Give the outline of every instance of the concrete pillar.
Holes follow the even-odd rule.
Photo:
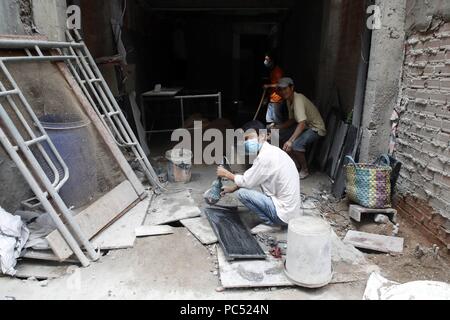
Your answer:
[[[390,118],[398,99],[404,56],[406,0],[394,0],[388,1],[380,0],[376,0],[376,4],[380,7],[381,11],[382,27],[378,30],[373,30],[369,69],[366,89],[366,93],[362,123],[363,133],[361,145],[360,160],[365,161],[371,160],[388,151],[390,131]]]
[[[20,13],[19,2],[15,0],[2,0],[0,3],[0,34],[8,34],[12,35],[19,34],[24,34],[24,29],[20,19]]]
[[[66,0],[32,0],[32,8],[34,20],[34,23],[40,33],[48,37],[49,40],[56,41],[65,41],[66,19],[67,19],[66,12],[67,7],[66,4]]]

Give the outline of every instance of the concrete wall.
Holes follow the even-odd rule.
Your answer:
[[[20,10],[19,1],[15,0],[2,0],[0,3],[0,34],[24,34],[24,29],[20,19]]]
[[[414,13],[415,20],[409,18],[407,25],[409,35],[407,39],[401,95],[401,102],[398,107],[400,114],[400,122],[395,156],[405,164],[401,174],[400,186],[402,195],[399,206],[402,211],[413,219],[419,225],[450,247],[450,91],[450,22],[445,22],[444,17],[450,15],[450,6],[440,1],[432,1],[421,7],[411,7]],[[428,9],[435,9],[434,13]]]
[[[380,6],[381,11],[382,27],[378,30],[373,30],[369,69],[366,88],[366,93],[362,123],[363,135],[361,145],[360,160],[364,162],[373,160],[381,154],[388,152],[389,141],[391,124],[390,120],[393,110],[397,103],[401,76],[404,51],[406,0],[397,0],[387,1],[377,0],[376,5]]]
[[[32,0],[32,9],[33,13],[34,23],[39,33],[46,35],[50,40],[57,41],[61,41],[65,40],[66,20],[66,9],[67,9],[65,0]]]

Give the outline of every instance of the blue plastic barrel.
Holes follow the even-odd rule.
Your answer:
[[[58,151],[68,167],[70,176],[68,180],[60,190],[59,194],[68,207],[79,208],[89,203],[93,198],[97,190],[97,174],[94,142],[89,129],[90,121],[75,115],[62,115],[49,114],[40,118],[40,121]],[[53,172],[40,155],[37,159],[52,182],[54,178]],[[44,147],[47,152],[56,165],[61,177],[63,176],[63,169],[56,160],[47,143],[44,143]]]

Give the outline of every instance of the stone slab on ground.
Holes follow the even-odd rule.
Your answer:
[[[141,237],[156,236],[172,234],[174,233],[174,228],[170,226],[165,225],[159,226],[151,226],[143,225],[145,226],[140,226],[135,229],[135,230],[136,237]]]
[[[227,289],[238,288],[267,287],[279,287],[294,286],[287,278],[284,273],[284,269],[282,260],[276,259],[269,255],[267,256],[266,260],[234,261],[227,261],[222,249],[217,247],[218,260],[219,264],[220,278],[223,287]]]
[[[392,237],[380,235],[361,232],[350,230],[344,239],[344,243],[350,244],[358,248],[372,250],[380,252],[389,253],[403,253],[404,239],[397,237]]]
[[[362,215],[365,214],[370,214],[374,216],[378,214],[383,214],[388,216],[393,223],[397,223],[397,210],[392,208],[382,209],[371,209],[367,208],[357,205],[350,205],[349,208],[349,217],[358,222],[361,222]]]
[[[18,263],[16,268],[17,272],[15,277],[22,279],[35,278],[38,280],[43,280],[54,279],[59,278],[67,274],[67,269],[69,265],[65,264],[51,263],[31,261],[22,261]]]
[[[225,289],[238,288],[263,287],[279,287],[294,286],[284,274],[284,260],[276,259],[268,254],[266,260],[242,261],[227,261],[223,253],[222,249],[218,247],[217,249],[220,275],[222,284]],[[332,253],[333,277],[330,284],[347,283],[359,281],[366,281],[372,272],[380,270],[376,265],[368,263],[361,252],[351,245],[344,243],[333,231],[331,237]],[[283,234],[287,234],[286,230]]]
[[[92,242],[94,246],[102,250],[124,249],[133,247],[136,238],[135,231],[136,228],[142,225],[150,202],[149,197],[139,203],[122,217],[94,238]]]
[[[201,212],[197,205],[195,203],[188,189],[180,192],[168,192],[158,196],[154,199],[145,220],[144,225],[160,225],[200,216]]]
[[[210,225],[209,221],[204,217],[196,217],[198,218],[185,219],[180,221],[182,225],[188,229],[202,244],[209,245],[218,242],[218,239]]]

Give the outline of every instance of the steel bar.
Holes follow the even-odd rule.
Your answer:
[[[96,89],[91,81],[87,81],[89,80],[88,70],[86,68],[86,64],[83,64],[78,57],[75,60],[75,61],[82,75],[86,82],[82,83],[82,79],[76,70],[71,61],[68,62],[69,67],[74,76],[81,87],[84,88],[83,93],[87,96],[93,107],[103,122],[104,121],[102,115],[109,113],[109,112],[103,101],[98,94]],[[127,143],[124,141],[115,125],[114,121],[108,116],[108,120],[110,121],[112,129],[115,131],[115,135],[111,133],[115,141],[119,146],[127,146]],[[103,112],[103,113],[98,110],[95,103],[92,98],[91,94],[89,94],[89,90],[85,87],[84,83],[87,83],[90,90],[91,91]],[[69,49],[74,56],[76,53],[71,47]],[[110,128],[105,122],[104,124],[110,132],[111,132]],[[116,140],[117,136],[121,141]]]
[[[0,58],[1,61],[6,62],[12,63],[23,62],[41,62],[45,61],[54,62],[72,60],[76,59],[76,57],[74,56],[17,56],[13,57],[4,57]]]
[[[37,46],[42,49],[52,49],[61,48],[78,47],[82,47],[82,44],[63,42],[48,41],[40,40],[33,40],[11,39],[0,39],[0,49],[33,49]]]
[[[0,91],[0,97],[4,97],[5,96],[17,94],[19,93],[18,90],[14,89],[15,90],[10,90],[4,91],[2,90],[5,90],[0,88],[2,91]]]
[[[33,176],[22,159],[14,149],[11,143],[0,126],[0,140],[5,149],[20,171],[34,193],[41,203],[44,208],[50,215],[58,230],[83,266],[89,266],[90,262],[86,257],[75,239],[60,218],[58,214],[42,191],[38,183]],[[21,151],[28,155],[31,159],[35,159],[31,152],[24,144],[23,140],[14,125],[1,104],[0,105],[0,117],[9,129],[13,128],[12,133],[18,144],[22,146]],[[47,187],[51,187],[50,182],[43,171],[41,173],[45,176],[44,181],[47,185]]]

